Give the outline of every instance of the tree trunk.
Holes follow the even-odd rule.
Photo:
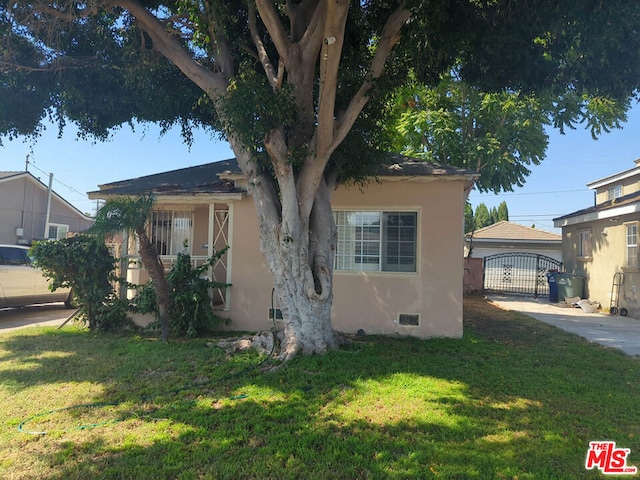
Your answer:
[[[297,204],[295,191],[280,190],[281,206],[269,185],[269,179],[263,178],[250,186],[259,218],[260,248],[265,257],[274,280],[274,286],[283,316],[285,338],[282,345],[280,357],[283,361],[289,360],[299,352],[306,355],[323,353],[337,348],[339,343],[331,324],[331,309],[333,297],[333,256],[337,235],[330,202],[330,191],[324,179],[320,182],[310,214],[307,219],[295,208]],[[287,200],[287,194],[295,197]]]
[[[169,321],[171,297],[169,285],[164,271],[164,267],[161,262],[145,230],[137,230],[136,232],[139,238],[140,246],[140,254],[143,264],[147,270],[152,281],[162,329],[162,339],[164,342],[168,341],[169,333]]]

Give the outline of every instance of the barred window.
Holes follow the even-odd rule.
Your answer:
[[[190,253],[191,247],[193,218],[193,213],[189,211],[160,210],[162,211],[153,211],[150,226],[151,242],[154,244],[159,255],[176,255],[185,251],[185,245],[187,245],[186,251]]]

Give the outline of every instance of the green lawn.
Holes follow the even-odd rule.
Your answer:
[[[401,479],[548,479],[605,478],[600,472],[584,470],[589,441],[610,440],[630,450],[628,465],[640,465],[640,361],[598,346],[517,313],[499,310],[479,298],[465,299],[465,334],[462,340],[365,337],[342,350],[320,357],[299,358],[277,371],[264,374],[254,367],[262,358],[253,354],[225,355],[212,338],[164,343],[146,334],[100,335],[69,326],[61,330],[28,328],[0,336],[0,471],[2,479]]]

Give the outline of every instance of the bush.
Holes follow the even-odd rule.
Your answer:
[[[52,279],[51,288],[69,287],[73,290],[74,302],[79,305],[79,318],[87,323],[90,330],[111,330],[121,327],[128,322],[126,304],[115,296],[113,284],[117,279],[114,272],[116,261],[103,242],[92,236],[78,235],[73,237],[58,240],[35,242],[30,252],[37,266],[43,270],[44,275]]]
[[[226,248],[217,253],[201,266],[193,268],[190,255],[183,253],[179,253],[167,276],[171,294],[170,321],[170,327],[174,335],[195,337],[212,330],[228,320],[217,317],[212,308],[212,299],[210,295],[210,288],[227,288],[228,284],[211,281],[205,277],[207,270],[225,253]],[[148,282],[139,289],[135,302],[135,311],[142,313],[154,313],[158,319],[158,311],[152,282]]]

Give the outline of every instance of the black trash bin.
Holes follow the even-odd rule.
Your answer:
[[[560,273],[556,270],[549,270],[546,274],[548,279],[549,289],[549,301],[553,303],[558,303],[559,299],[559,293],[557,281],[556,276]]]

